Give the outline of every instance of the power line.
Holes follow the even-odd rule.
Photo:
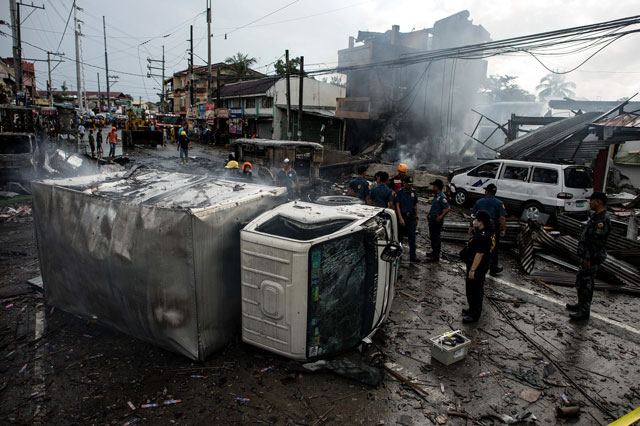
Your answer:
[[[214,35],[213,37],[222,36],[224,34],[225,38],[229,35],[235,32],[245,28],[259,21],[275,14],[276,13],[285,9],[300,1],[301,0],[294,0],[286,5],[267,14],[248,23],[223,34]]]

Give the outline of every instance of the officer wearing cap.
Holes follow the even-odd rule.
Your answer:
[[[417,210],[418,198],[416,193],[413,189],[413,178],[407,175],[404,179],[404,186],[396,192],[395,202],[396,212],[400,227],[400,233],[403,237],[407,236],[410,249],[410,260],[413,262],[417,261],[416,250],[416,230],[418,217],[417,216]]]
[[[594,289],[594,282],[598,267],[607,258],[606,243],[610,232],[611,224],[607,212],[607,196],[602,192],[593,192],[590,198],[590,209],[595,212],[582,232],[578,245],[577,253],[581,260],[576,278],[576,284],[578,299],[578,304],[567,304],[566,309],[575,312],[569,315],[572,320],[589,320],[590,310]]]
[[[295,198],[296,193],[300,196],[300,187],[299,187],[297,174],[291,166],[289,158],[285,158],[283,162],[283,167],[279,172],[277,176],[277,186],[283,186],[287,188],[288,192],[288,197],[291,199]]]
[[[366,203],[369,195],[369,183],[366,179],[367,166],[358,166],[357,171],[358,176],[351,180],[348,186],[348,194],[357,197],[361,200]]]
[[[503,202],[495,197],[497,190],[496,184],[491,183],[485,187],[485,196],[477,201],[473,207],[470,228],[473,232],[473,220],[478,211],[483,210],[487,212],[494,224],[496,235],[496,245],[491,254],[491,262],[489,271],[490,275],[495,275],[503,271],[503,267],[499,265],[498,258],[498,246],[500,239],[506,235],[506,211]]]
[[[406,164],[400,163],[397,168],[398,174],[391,178],[388,184],[393,191],[397,191],[403,188],[404,182],[406,176],[407,168]]]
[[[441,179],[437,179],[431,182],[432,188],[435,193],[428,216],[429,228],[429,235],[431,242],[432,251],[427,256],[427,261],[432,262],[439,262],[441,251],[441,232],[444,222],[444,218],[451,210],[446,195],[442,192],[444,184]]]

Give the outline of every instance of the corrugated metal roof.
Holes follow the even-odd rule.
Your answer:
[[[234,83],[230,83],[223,86],[220,90],[220,96],[224,98],[231,97],[249,95],[264,95],[271,86],[273,86],[280,77],[270,77],[249,81]]]
[[[640,128],[640,115],[635,113],[624,113],[614,117],[592,123],[597,126],[618,127]]]
[[[606,140],[598,140],[595,135],[589,134],[583,139],[582,134],[578,137],[572,138],[559,144],[555,147],[535,157],[543,161],[555,162],[562,161],[572,161],[578,164],[589,162],[596,158],[600,150],[607,148],[611,144]]]
[[[506,144],[497,149],[502,159],[525,160],[534,159],[539,154],[550,150],[556,144],[578,132],[585,131],[590,123],[602,115],[602,112],[589,112],[572,117],[544,126]]]

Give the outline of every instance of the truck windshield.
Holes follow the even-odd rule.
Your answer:
[[[313,223],[302,223],[279,215],[266,222],[257,228],[257,231],[268,234],[302,241],[308,241],[322,236],[331,234],[345,227],[353,221],[350,219],[342,219],[325,222]]]
[[[565,186],[569,188],[590,188],[593,186],[592,179],[592,170],[587,167],[569,167],[564,170]]]
[[[31,152],[31,144],[28,136],[20,135],[2,135],[0,138],[0,154],[10,155],[21,154],[27,154]]]
[[[173,125],[180,124],[180,122],[179,117],[175,116],[163,116],[161,119],[161,123],[164,124],[168,124]]]

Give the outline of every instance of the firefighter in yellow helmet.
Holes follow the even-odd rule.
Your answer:
[[[178,148],[180,152],[181,165],[188,165],[189,160],[188,153],[190,146],[190,141],[185,131],[182,131],[179,136],[178,141]]]

